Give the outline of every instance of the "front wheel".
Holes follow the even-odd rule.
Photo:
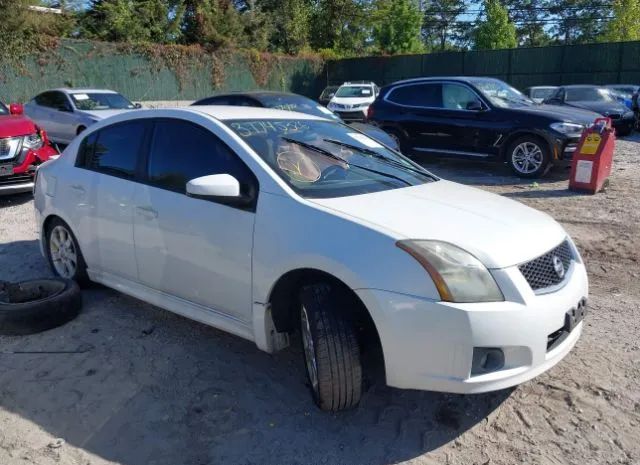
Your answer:
[[[547,144],[543,140],[533,136],[525,136],[517,139],[511,144],[507,150],[507,161],[511,169],[517,176],[525,178],[536,178],[542,176],[545,172],[551,160],[550,150]]]
[[[306,369],[314,400],[322,410],[335,411],[351,408],[358,404],[362,393],[362,370],[360,356],[360,348],[355,329],[347,317],[348,311],[343,306],[348,304],[348,299],[342,298],[340,292],[325,284],[317,284],[304,287],[300,295],[300,313],[301,335]]]
[[[85,285],[89,283],[89,279],[87,273],[87,267],[77,241],[68,225],[59,218],[54,218],[47,229],[46,236],[46,252],[48,261],[51,269],[55,275],[61,278],[77,281],[80,285]]]

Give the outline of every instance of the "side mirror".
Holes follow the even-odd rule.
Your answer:
[[[328,99],[330,99],[334,97],[335,93],[331,93],[328,95]]]
[[[140,109],[142,108],[142,104],[140,103],[135,103],[134,106],[135,109]]]
[[[466,109],[470,111],[482,111],[486,109],[480,100],[474,100],[469,102],[468,102],[466,106]]]
[[[18,103],[11,103],[9,107],[10,114],[13,115],[22,115],[24,112],[24,108],[22,104]]]
[[[240,185],[237,179],[228,174],[217,174],[200,177],[190,180],[186,186],[186,191],[188,195],[201,198],[240,198]]]

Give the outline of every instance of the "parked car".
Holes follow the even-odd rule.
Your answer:
[[[250,91],[248,92],[236,92],[228,94],[221,94],[201,99],[193,103],[194,106],[209,105],[222,105],[245,106],[261,107],[295,111],[335,120],[342,121],[338,115],[308,98],[297,94],[281,92],[265,91]],[[375,125],[351,121],[347,124],[395,150],[399,150],[396,140]]]
[[[617,95],[620,101],[626,105],[629,109],[633,110],[633,95],[637,93],[640,89],[640,85],[622,84],[613,84],[611,85],[606,85],[605,87],[610,90],[616,95]]]
[[[555,86],[533,86],[535,87],[530,87],[526,89],[524,93],[527,96],[536,103],[543,103],[544,99],[550,96],[558,88]]]
[[[322,92],[319,97],[318,100],[322,105],[327,106],[332,98],[339,87],[340,86],[327,86]]]
[[[403,154],[419,154],[506,162],[518,176],[529,178],[541,176],[546,170],[550,163],[571,158],[584,128],[599,116],[595,113],[572,108],[562,108],[536,104],[516,89],[497,79],[477,77],[440,77],[436,78],[421,78],[397,82],[383,88],[379,96],[369,110],[369,121],[375,123],[398,140]]]
[[[362,393],[362,353],[382,354],[387,384],[400,388],[466,393],[492,391],[521,383],[551,368],[568,353],[580,337],[588,290],[586,268],[568,233],[551,217],[505,197],[439,179],[420,166],[342,124],[306,114],[269,109],[207,106],[131,112],[97,123],[72,142],[59,159],[40,168],[35,187],[35,207],[43,251],[55,275],[82,281],[90,279],[177,313],[254,341],[260,349],[271,352],[287,346],[290,333],[300,330],[306,368],[313,397],[322,409],[337,410],[357,405]]]
[[[368,109],[378,95],[380,90],[375,83],[366,81],[356,81],[354,82],[346,82],[340,86],[330,101],[327,108],[336,113],[345,121],[365,121]]]
[[[34,174],[37,166],[46,161],[58,155],[57,150],[50,145],[46,132],[42,129],[37,127],[32,120],[23,115],[23,106],[15,103],[8,108],[0,101],[0,195],[32,191]]]
[[[552,105],[579,108],[596,112],[603,116],[611,118],[613,127],[616,129],[616,134],[620,136],[628,136],[632,131],[635,123],[633,112],[623,104],[621,103],[605,88],[592,85],[569,85],[559,87],[554,94],[545,100],[545,103]]]
[[[46,91],[36,96],[25,105],[25,113],[47,131],[52,141],[63,144],[69,144],[75,136],[94,123],[104,118],[129,110],[140,108],[140,104],[135,104],[115,91],[103,89],[77,89],[64,88]]]

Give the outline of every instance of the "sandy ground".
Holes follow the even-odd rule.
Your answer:
[[[273,356],[260,352],[253,344],[101,287],[84,292],[84,311],[75,321],[54,330],[29,337],[0,337],[0,465],[36,464],[121,465],[298,464],[569,464],[640,464],[640,164],[640,137],[619,141],[609,191],[591,197],[567,192],[566,170],[556,169],[550,177],[536,184],[518,181],[501,166],[452,162],[426,163],[429,168],[444,177],[496,192],[550,213],[573,235],[588,265],[591,282],[590,312],[582,338],[569,356],[549,372],[517,388],[485,395],[463,396],[391,389],[379,383],[369,386],[358,409],[334,415],[316,410],[307,391],[298,345]],[[49,275],[39,252],[30,195],[0,199],[0,279],[15,280]]]

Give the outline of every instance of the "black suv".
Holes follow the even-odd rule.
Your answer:
[[[571,158],[584,128],[592,123],[599,115],[589,111],[572,108],[536,104],[517,90],[497,79],[477,77],[440,77],[436,78],[421,78],[397,82],[382,88],[378,97],[369,109],[368,119],[396,138],[404,154],[410,155],[419,153],[453,157],[505,161],[518,176],[530,178],[537,177],[545,173],[547,166],[554,161]]]

